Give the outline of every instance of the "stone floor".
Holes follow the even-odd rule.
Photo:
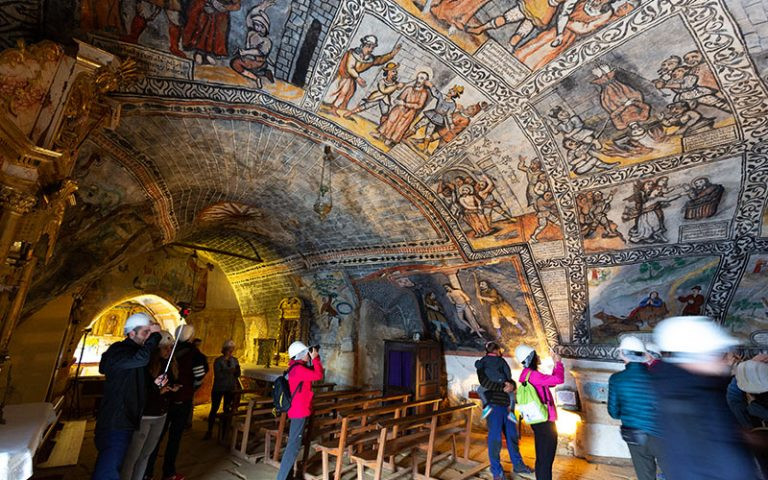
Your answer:
[[[183,438],[177,466],[179,473],[183,474],[190,480],[273,480],[276,476],[276,469],[261,463],[254,465],[230,456],[226,448],[214,442],[202,440],[205,427],[204,418],[208,411],[208,406],[198,406],[196,411],[193,429]],[[559,480],[635,480],[634,471],[629,467],[595,464],[567,456],[558,456],[554,465],[555,478]],[[37,470],[32,480],[88,480],[97,454],[93,442],[93,422],[89,421],[77,466]],[[471,457],[482,461],[487,458],[482,436],[478,435],[473,438]],[[521,443],[521,451],[526,462],[533,467],[534,461],[534,450],[532,438],[524,437]],[[345,480],[354,479],[353,474],[345,476]],[[486,472],[482,477],[490,478],[490,473]],[[504,453],[502,459],[508,461],[508,456]],[[158,459],[158,472],[161,461]]]

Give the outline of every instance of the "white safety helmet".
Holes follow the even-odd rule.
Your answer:
[[[739,363],[736,367],[735,376],[737,381],[737,385],[739,389],[747,393],[754,394],[760,394],[768,392],[768,363],[765,363],[753,360],[749,360]]]
[[[525,362],[530,359],[531,355],[536,352],[532,347],[524,344],[519,344],[515,349],[515,358],[519,363],[525,367],[529,365]]]
[[[637,362],[641,362],[645,361],[646,348],[642,341],[638,338],[630,335],[623,338],[622,339],[619,346],[621,353],[628,361]]]
[[[646,351],[652,356],[657,359],[660,359],[662,356],[661,349],[656,344],[651,342],[646,342],[645,347]]]
[[[723,353],[740,343],[728,334],[723,328],[715,323],[712,318],[704,316],[678,316],[668,318],[660,322],[654,330],[654,339],[661,351],[670,354],[665,360],[675,363],[682,363],[696,360]]]
[[[165,330],[164,330],[160,332],[161,338],[160,343],[158,343],[162,346],[169,346],[174,344],[175,340],[171,333]]]
[[[187,324],[180,324],[175,330],[174,336],[178,338],[180,342],[185,342],[190,340],[194,335],[194,326]]]
[[[297,360],[304,356],[309,350],[307,346],[303,342],[299,341],[295,341],[289,346],[288,350],[288,354],[291,359]]]
[[[124,327],[124,333],[126,335],[136,328],[141,327],[148,326],[152,323],[152,319],[148,314],[139,312],[140,313],[135,313],[129,316],[126,321]]]

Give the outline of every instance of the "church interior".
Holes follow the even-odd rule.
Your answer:
[[[556,416],[554,479],[638,479],[619,419],[609,413],[609,378],[624,369],[624,339],[640,339],[644,350],[665,318],[704,315],[733,340],[732,356],[745,360],[768,355],[768,2],[753,0],[18,0],[0,5],[0,478],[52,480],[100,479],[96,469],[99,416],[113,391],[100,363],[113,344],[132,341],[134,318],[148,318],[171,336],[172,358],[183,343],[203,354],[207,373],[197,385],[174,476],[159,469],[126,478],[274,479],[295,418],[273,413],[275,384],[295,358],[288,348],[298,341],[320,353],[324,375],[313,383],[314,408],[292,476],[304,479],[498,479],[489,459],[490,431],[475,363],[496,343],[516,382],[525,364],[514,353],[522,344],[536,351],[541,371],[552,372],[561,359],[565,377],[550,391]],[[214,367],[225,349],[240,362],[236,387],[205,437],[214,384]],[[511,413],[525,463],[539,473],[539,431]],[[507,476],[516,469],[507,437],[500,459]]]

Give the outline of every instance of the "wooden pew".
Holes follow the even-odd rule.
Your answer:
[[[233,417],[233,424],[230,450],[232,454],[252,463],[255,463],[267,454],[261,449],[254,451],[254,442],[258,438],[262,429],[276,426],[279,419],[274,416],[273,411],[273,401],[271,397],[257,397],[250,399],[245,410],[244,414]],[[237,444],[239,438],[241,444]]]
[[[477,464],[469,461],[472,410],[476,405],[470,403],[423,414],[395,419],[380,420],[375,423],[380,430],[374,449],[367,449],[352,455],[351,459],[357,464],[357,480],[364,480],[366,467],[374,470],[374,480],[381,480],[383,472],[385,458],[389,459],[389,467],[399,476],[404,474],[405,470],[398,471],[394,461],[395,456],[401,454],[412,455],[412,468],[409,477],[418,480],[436,480],[432,475],[432,468],[434,463],[449,456],[458,461],[455,436],[463,433],[465,437],[463,462],[472,465],[472,469],[455,480],[464,479],[475,475],[489,464]],[[448,437],[452,439],[452,451],[435,455],[435,446],[437,442]],[[413,454],[416,449],[426,449],[424,473],[420,472],[419,463]],[[457,414],[462,414],[464,418],[459,420],[449,418]],[[440,419],[450,419],[441,425]]]
[[[329,480],[330,475],[329,466],[330,455],[336,457],[336,461],[334,473],[334,480],[339,480],[343,472],[343,461],[346,450],[354,447],[374,441],[378,438],[377,424],[368,422],[388,418],[400,418],[407,414],[407,410],[419,407],[432,407],[433,411],[437,411],[442,398],[426,399],[398,404],[387,405],[376,408],[370,408],[342,413],[340,420],[340,429],[336,431],[331,439],[316,445],[314,449],[322,454],[322,480]],[[304,479],[311,480],[312,476],[307,474]]]
[[[323,392],[316,394],[313,400],[313,416],[319,409],[322,411],[327,408],[343,408],[355,404],[364,403],[368,400],[378,397],[382,394],[382,390],[370,390],[366,391],[338,392]],[[286,433],[287,420],[287,416],[284,412],[280,416],[276,427],[263,429],[265,436],[265,463],[269,464],[278,468],[280,463],[280,453],[282,446],[283,438]],[[274,439],[274,449],[270,455],[273,437]]]

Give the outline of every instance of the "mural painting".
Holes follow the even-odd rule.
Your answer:
[[[598,190],[581,191],[576,197],[579,219],[585,250],[594,251],[629,248],[651,244],[661,244],[721,239],[727,237],[738,198],[741,181],[741,163],[738,157],[683,170],[673,171]]]
[[[762,254],[755,254],[750,257],[743,275],[729,307],[724,323],[734,335],[753,344],[765,347],[768,343],[768,255]]]
[[[498,0],[398,0],[400,4],[411,13],[425,20],[433,27],[445,34],[466,51],[490,59],[490,52],[505,54],[500,62],[520,65],[518,69],[527,71],[540,69],[577,43],[615,21],[627,15],[640,6],[642,0],[560,0],[554,1],[524,0],[518,1]]]
[[[557,241],[563,239],[559,211],[546,173],[535,151],[518,126],[514,119],[509,119],[490,132],[483,140],[472,145],[466,150],[461,160],[439,173],[435,190],[448,207],[450,212],[462,226],[472,247],[477,250],[525,242]]]
[[[290,101],[299,101],[320,53],[320,49],[339,4],[338,0],[300,1],[274,0],[107,0],[81,0],[79,7],[79,24],[81,29],[94,35],[94,43],[116,53],[131,53],[149,72],[158,76],[175,76],[208,82],[232,84],[261,90]]]
[[[537,101],[536,109],[547,118],[572,175],[586,175],[730,142],[738,139],[731,107],[722,92],[713,70],[681,20],[676,17],[639,35],[595,61],[581,67]],[[674,46],[669,49],[647,49],[649,41]]]
[[[482,352],[486,342],[492,340],[500,341],[509,352],[520,342],[544,342],[543,328],[538,318],[530,314],[524,276],[516,263],[510,261],[489,265],[466,266],[457,268],[417,266],[391,269],[370,276],[357,283],[362,298],[371,301],[383,311],[390,327],[395,327],[408,337],[415,333],[425,334],[441,342],[446,352]],[[413,317],[413,312],[421,312],[418,318]]]
[[[612,343],[617,341],[618,335],[629,332],[650,332],[664,318],[675,315],[703,315],[703,308],[715,273],[720,262],[720,257],[705,256],[652,261],[621,266],[601,267],[587,267],[592,343]]]
[[[391,151],[394,156],[406,146],[410,155],[425,158],[460,134],[489,104],[489,99],[409,38],[396,32],[381,20],[367,15],[353,37],[349,48],[343,56],[323,102],[320,113],[385,151]]]

